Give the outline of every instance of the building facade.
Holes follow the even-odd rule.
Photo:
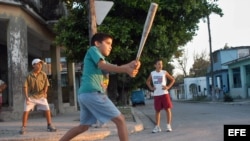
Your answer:
[[[249,55],[250,51],[250,46],[240,46],[238,47],[234,47],[222,49],[218,50],[213,52],[213,81],[214,87],[218,87],[221,90],[220,95],[221,93],[220,98],[223,98],[223,93],[232,93],[231,88],[233,88],[232,82],[237,80],[233,80],[229,75],[232,75],[232,73],[227,64],[231,64],[231,65],[233,64],[228,62],[232,62],[236,63],[234,65],[238,64],[240,62],[235,62],[235,60],[237,60],[241,58],[243,58]],[[210,71],[211,67],[208,71],[207,78],[207,83],[208,93],[211,94],[212,98],[216,97],[215,96],[211,86],[212,82],[211,83],[212,80]],[[223,92],[223,88],[224,90],[226,92]],[[235,91],[236,89],[232,90]]]
[[[250,55],[243,57],[231,61],[224,64],[228,66],[229,78],[229,86],[230,90],[229,93],[232,98],[241,99],[245,99],[250,98]],[[248,51],[249,53],[249,50]]]
[[[45,58],[51,58],[51,82],[51,86],[49,89],[49,103],[53,104],[57,113],[63,113],[65,109],[62,96],[60,63],[61,48],[57,46],[54,46],[53,42],[55,39],[55,34],[52,29],[53,24],[61,17],[67,13],[65,6],[58,0],[49,1],[39,0],[0,0],[0,66],[0,78],[4,80],[7,83],[8,87],[3,96],[3,109],[0,116],[5,120],[20,119],[23,111],[23,104],[24,100],[23,91],[23,82],[29,71],[32,69],[31,62],[34,58],[39,58],[45,60]],[[74,64],[68,64],[68,74],[70,75],[68,84],[69,92],[69,105],[75,108],[76,106],[74,80]]]

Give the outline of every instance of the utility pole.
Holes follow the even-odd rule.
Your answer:
[[[211,90],[210,88],[212,100],[214,100],[214,81],[213,66],[213,61],[212,46],[211,34],[210,25],[210,19],[208,14],[207,19],[207,24],[208,28],[209,40],[210,54],[210,61],[211,67],[210,68],[211,82]]]
[[[94,34],[97,33],[97,29],[96,18],[95,5],[95,1],[93,0],[88,0],[88,7],[89,11],[88,9],[89,14],[88,12],[89,20],[89,45],[91,45],[91,39]]]

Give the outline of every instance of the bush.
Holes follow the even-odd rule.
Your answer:
[[[233,98],[228,94],[225,94],[224,97],[224,102],[233,102]]]
[[[203,95],[199,95],[195,97],[192,99],[195,101],[207,101],[207,96]]]

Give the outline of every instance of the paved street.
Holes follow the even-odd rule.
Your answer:
[[[130,141],[161,141],[165,140],[170,141],[198,141],[202,140],[207,141],[223,141],[223,130],[225,124],[246,124],[250,125],[250,100],[238,101],[230,103],[218,102],[195,103],[185,102],[173,102],[174,106],[173,111],[173,122],[172,124],[173,132],[165,132],[166,119],[166,115],[164,111],[161,112],[161,124],[162,132],[153,134],[151,132],[154,127],[154,119],[153,100],[151,99],[145,101],[145,106],[138,105],[132,109],[135,116],[136,122],[127,122],[128,128],[130,135],[129,134]],[[54,123],[58,129],[58,131],[54,133],[48,133],[45,129],[46,122],[44,117],[29,119],[28,133],[24,135],[19,135],[18,132],[20,128],[21,122],[20,120],[16,121],[8,121],[0,123],[0,140],[3,141],[58,141],[61,136],[72,127],[79,124],[79,112],[75,112],[56,116],[53,119]],[[92,128],[87,132],[76,137],[72,141],[94,140],[105,141],[118,141],[117,131],[115,126],[111,121],[105,128]]]
[[[166,115],[164,111],[161,112],[161,127],[163,131],[160,133],[151,133],[154,126],[153,122],[154,120],[153,100],[146,100],[146,106],[136,106],[135,109],[139,117],[142,121],[145,129],[143,131],[130,135],[130,141],[160,141],[164,140],[171,141],[198,141],[202,140],[207,141],[223,141],[223,129],[225,124],[250,124],[250,101],[229,103],[219,102],[193,103],[181,102],[174,102],[173,115],[173,121],[172,125],[173,131],[171,132],[164,132],[166,121]],[[118,141],[118,136],[110,136],[101,141]]]

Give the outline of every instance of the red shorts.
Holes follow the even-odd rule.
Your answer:
[[[170,96],[170,94],[163,94],[165,95],[155,96],[154,97],[154,107],[156,111],[161,111],[159,110],[165,109],[165,110],[169,108],[172,108],[173,107],[172,102]]]

